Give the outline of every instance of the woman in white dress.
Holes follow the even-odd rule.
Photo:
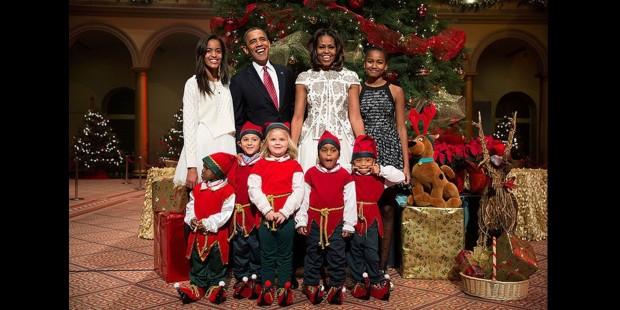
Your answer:
[[[365,133],[359,105],[359,92],[360,82],[356,73],[343,67],[344,61],[343,42],[334,30],[328,29],[319,29],[314,33],[310,48],[311,54],[312,68],[299,74],[296,83],[295,107],[291,125],[292,141],[299,144],[299,155],[298,160],[305,171],[317,164],[318,154],[318,140],[324,131],[328,130],[340,140],[341,148],[338,162],[344,167],[350,167],[352,149],[356,136]],[[307,104],[308,108],[308,115],[304,122],[304,115]]]
[[[174,183],[192,188],[201,180],[202,158],[212,153],[221,152],[236,154],[235,133],[235,124],[232,98],[229,88],[229,74],[227,70],[226,51],[224,42],[216,36],[212,35],[205,39],[200,40],[196,48],[196,74],[186,81],[183,96],[183,127],[184,145],[175,172]]]

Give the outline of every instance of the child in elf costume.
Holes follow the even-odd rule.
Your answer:
[[[388,274],[383,275],[380,273],[379,240],[383,235],[383,227],[381,215],[377,203],[385,188],[405,181],[405,175],[401,170],[391,166],[381,166],[376,163],[377,151],[375,139],[367,135],[359,135],[355,141],[352,154],[352,177],[355,183],[357,202],[357,211],[358,221],[351,242],[351,248],[347,258],[352,277],[356,283],[352,290],[352,296],[367,300],[372,296],[377,299],[388,300],[390,293],[390,283]]]
[[[233,297],[239,299],[245,298],[256,299],[261,291],[260,278],[260,251],[258,237],[258,229],[261,217],[255,205],[250,202],[247,183],[250,173],[254,166],[261,159],[259,151],[262,137],[262,128],[248,121],[241,127],[238,143],[242,151],[237,157],[237,164],[231,172],[230,178],[234,180],[233,184],[235,189],[236,200],[234,213],[231,219],[230,234],[232,253],[232,269],[236,282],[233,288]]]
[[[319,163],[307,171],[305,175],[305,195],[300,209],[295,218],[298,233],[307,236],[306,243],[307,247],[304,265],[304,285],[303,292],[314,305],[320,303],[324,297],[323,287],[319,286],[320,278],[320,269],[326,262],[330,280],[326,283],[327,289],[327,299],[330,304],[342,304],[343,299],[346,263],[345,248],[346,244],[344,238],[349,237],[354,231],[357,220],[355,185],[350,173],[337,163],[340,153],[340,144],[338,138],[326,130],[320,138],[318,144],[318,151]]]
[[[190,285],[181,287],[178,282],[174,284],[184,304],[200,300],[206,294],[211,302],[217,304],[225,301],[226,297],[224,282],[229,253],[228,230],[223,227],[228,221],[233,211],[235,199],[234,189],[227,181],[227,174],[236,161],[236,156],[226,153],[219,152],[203,157],[202,182],[196,185],[190,193],[190,197],[186,208],[185,223],[189,225],[192,230],[189,235],[186,254],[191,263],[190,278]]]
[[[265,130],[265,140],[261,148],[262,159],[255,164],[248,178],[248,190],[250,201],[254,203],[263,216],[263,220],[258,230],[260,245],[261,276],[263,283],[263,287],[257,302],[258,306],[271,305],[276,298],[279,305],[286,306],[293,303],[293,293],[291,287],[293,242],[295,227],[292,217],[301,204],[304,192],[302,167],[295,159],[297,155],[297,147],[291,142],[289,125],[285,123],[269,123]]]

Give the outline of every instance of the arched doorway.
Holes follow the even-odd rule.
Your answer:
[[[135,92],[133,89],[126,87],[119,87],[108,92],[105,96],[103,102],[103,112],[110,121],[110,125],[114,131],[120,143],[120,147],[124,155],[125,154],[131,154],[135,153]]]
[[[495,120],[496,128],[499,123],[503,121],[505,116],[512,116],[515,111],[517,112],[517,128],[515,136],[518,144],[517,148],[510,151],[513,159],[521,159],[532,158],[533,151],[537,148],[532,144],[536,140],[534,134],[536,131],[536,117],[536,106],[534,100],[529,96],[522,92],[510,92],[499,99],[495,112]]]
[[[207,35],[200,30],[187,25],[177,25],[160,31],[148,40],[144,47],[143,58],[149,66],[148,94],[149,102],[149,157],[151,162],[157,160],[166,149],[161,140],[175,124],[174,114],[182,107],[183,92],[185,83],[195,72],[195,48],[200,38]]]
[[[528,97],[527,101],[531,106],[529,119],[530,125],[525,127],[522,115],[518,115],[522,130],[530,130],[527,134],[529,141],[528,145],[529,163],[533,166],[546,165],[548,149],[547,140],[548,115],[547,110],[547,49],[536,37],[524,31],[513,29],[506,29],[488,35],[478,43],[471,55],[470,60],[467,64],[468,70],[472,75],[472,109],[474,113],[481,109],[486,134],[489,127],[494,128],[496,116],[502,119],[503,115],[498,112],[500,100],[506,95],[515,92],[519,92]],[[520,135],[526,134],[517,129]]]
[[[122,89],[131,90],[135,85],[135,78],[134,73],[131,69],[136,59],[135,47],[125,34],[113,27],[100,24],[78,26],[70,31],[69,64],[69,137],[75,136],[83,124],[83,116],[89,109],[108,115],[108,103],[126,101],[128,96]],[[126,144],[126,138],[122,137],[123,130],[113,127],[122,145]],[[130,106],[133,110],[136,102],[131,102]],[[116,108],[113,103],[112,108],[114,112]],[[136,132],[132,127],[131,132]]]

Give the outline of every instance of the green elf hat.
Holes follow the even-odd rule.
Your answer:
[[[207,156],[202,159],[205,166],[211,170],[215,174],[218,179],[224,179],[227,175],[230,170],[235,163],[238,158],[234,155],[222,152],[218,152]]]

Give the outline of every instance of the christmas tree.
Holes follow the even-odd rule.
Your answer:
[[[237,70],[251,61],[242,51],[243,34],[249,27],[260,27],[266,31],[272,42],[270,58],[273,62],[287,65],[297,72],[310,69],[309,52],[306,47],[311,36],[317,29],[327,27],[335,29],[340,35],[345,43],[345,66],[354,71],[363,79],[363,50],[372,45],[383,47],[389,55],[389,69],[386,75],[386,79],[402,86],[410,107],[421,102],[425,103],[434,99],[442,91],[452,94],[460,94],[463,86],[463,48],[465,41],[465,33],[460,30],[446,28],[445,23],[437,19],[437,15],[432,11],[428,1],[420,0],[403,0],[369,1],[365,4],[363,0],[336,1],[325,0],[283,1],[279,0],[265,1],[215,0],[213,7],[217,9],[218,15],[211,20],[211,29],[223,36],[231,52],[231,66]],[[440,114],[442,107],[438,106]]]
[[[183,136],[183,109],[181,108],[173,115],[174,121],[173,127],[169,129],[168,133],[161,138],[161,141],[164,146],[165,150],[160,156],[165,159],[178,160],[184,143]]]
[[[492,133],[493,137],[503,142],[504,144],[508,144],[508,135],[512,126],[511,121],[509,115],[504,115],[503,119],[496,124],[493,134]],[[513,139],[513,145],[511,151],[511,157],[514,159],[522,159],[522,154],[521,150],[519,147],[519,134],[516,130]]]
[[[97,168],[108,169],[119,167],[123,160],[119,146],[119,141],[109,125],[109,121],[100,114],[89,110],[84,116],[84,126],[77,137],[73,137],[74,143],[73,147],[75,155],[81,164],[88,169],[93,169]]]

